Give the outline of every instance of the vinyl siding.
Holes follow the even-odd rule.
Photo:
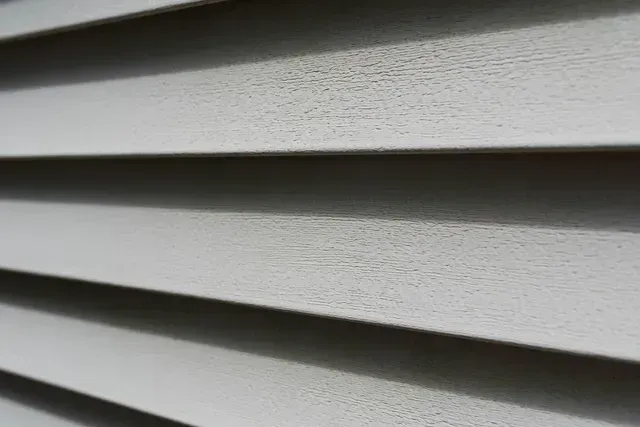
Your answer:
[[[229,159],[198,159],[6,162],[0,172],[0,233],[6,237],[0,244],[0,266],[8,269],[366,321],[444,333],[640,361],[638,276],[640,267],[637,211],[640,205],[638,156],[632,153],[592,154],[482,155]]]
[[[200,0],[59,0],[9,0],[0,2],[0,41],[4,41],[38,35],[52,32],[72,29],[120,19],[129,18],[171,9],[176,9],[192,5],[206,3]],[[220,0],[206,0],[207,4]]]
[[[4,275],[0,309],[4,320],[0,325],[0,368],[150,413],[197,426],[315,425],[320,426],[368,425],[443,426],[611,426],[636,425],[640,420],[637,387],[640,371],[636,365],[582,358],[345,322],[123,289],[18,276]]]
[[[114,426],[131,427],[185,427],[185,425],[173,422],[120,406],[112,404],[43,383],[34,381],[4,372],[0,372],[0,417],[3,425],[14,427],[110,427]]]
[[[299,1],[282,0],[259,2],[228,2],[10,45],[0,51],[10,65],[0,73],[0,126],[4,133],[0,156],[238,154],[312,152],[475,150],[587,148],[634,146],[640,135],[640,49],[640,13],[634,0],[510,0],[426,2],[421,0]]]
[[[232,0],[224,2],[88,3],[71,7],[69,1],[17,0],[0,3],[0,425],[14,427],[242,426],[627,427],[640,425],[640,151],[640,9],[636,1],[554,0],[354,1]]]

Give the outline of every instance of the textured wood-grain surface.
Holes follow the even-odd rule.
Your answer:
[[[638,154],[595,154],[529,155],[408,156],[234,159],[4,162],[0,171],[0,267],[24,271],[368,321],[425,330],[640,361],[640,290],[637,283],[640,276],[640,202]]]
[[[225,304],[80,283],[71,284],[4,274],[0,291],[0,367],[91,395],[197,426],[435,426],[579,427],[630,426],[640,423],[640,397],[637,392],[640,371],[637,365],[576,357],[319,318],[275,312]]]
[[[5,58],[0,80],[0,156],[133,154],[230,153],[410,150],[582,148],[601,146],[636,145],[640,139],[640,16],[636,0],[547,0],[429,1],[416,0],[296,1],[221,3],[5,46],[0,53]]]
[[[202,0],[61,0],[5,0],[0,2],[0,41],[17,38],[93,24],[171,9],[179,8],[205,2]],[[210,3],[220,0],[205,0]]]

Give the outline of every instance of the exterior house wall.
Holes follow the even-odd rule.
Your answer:
[[[431,426],[640,426],[640,233],[640,153],[634,151],[640,136],[640,10],[636,1],[555,0],[423,1],[231,1],[174,11],[190,2],[89,3],[70,8],[68,1],[18,0],[0,4],[0,423],[4,426]]]

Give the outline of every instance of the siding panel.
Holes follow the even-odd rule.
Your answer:
[[[193,4],[205,3],[201,0],[41,0],[9,0],[0,2],[0,40],[17,38],[93,24],[134,16],[183,7]],[[207,0],[207,2],[214,2],[217,0]]]
[[[0,371],[0,419],[3,426],[12,427],[111,427],[115,426],[128,427],[186,427],[183,425],[126,408],[87,397],[82,395],[41,383],[29,380]],[[24,325],[18,325],[19,329]],[[30,354],[24,357],[32,357]]]
[[[582,148],[636,145],[640,137],[640,50],[640,17],[636,0],[558,0],[503,0],[442,2],[369,0],[350,2],[332,1],[245,2],[213,5],[0,48],[9,65],[2,72],[0,99],[1,156],[16,156],[311,152],[338,151]]]
[[[0,262],[3,268],[339,317],[548,348],[640,361],[638,276],[640,272],[638,157],[637,153],[577,155],[494,155],[230,159],[4,162],[0,190]]]
[[[640,3],[634,0],[396,0],[239,0],[208,5],[202,0],[114,1],[0,0],[0,423],[18,427],[195,426],[277,426],[592,427],[640,425],[640,167],[640,71]]]
[[[435,426],[483,426],[506,425],[515,427],[549,425],[565,427],[637,425],[640,419],[637,388],[640,372],[637,365],[554,354],[338,321],[170,296],[78,283],[69,283],[4,274],[0,291],[0,340],[0,364],[2,368],[145,411],[200,426],[304,425],[313,426],[376,425]]]

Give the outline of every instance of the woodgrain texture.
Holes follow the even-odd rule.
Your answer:
[[[338,151],[583,148],[636,145],[640,139],[640,14],[635,0],[545,0],[431,1],[413,0],[303,1],[227,2],[1,47],[0,55],[8,59],[0,77],[0,156],[17,156],[309,152]]]
[[[116,405],[91,398],[75,393],[1,372],[0,377],[0,419],[3,426],[12,427],[112,427],[116,426],[127,427],[186,427],[182,424],[173,422]],[[19,331],[22,325],[17,325]]]
[[[640,423],[639,367],[635,365],[563,355],[384,328],[144,292],[77,283],[73,284],[4,274],[0,291],[0,367],[91,395],[198,426],[362,426],[489,426],[502,425],[516,427],[550,425],[562,427],[602,426],[631,426]]]
[[[640,225],[639,154],[595,154],[533,155],[404,156],[232,159],[4,162],[0,168],[0,267],[16,270],[196,296],[534,346],[640,361],[640,288]]]
[[[0,2],[0,40],[18,38],[37,34],[65,29],[135,16],[202,3],[202,0],[5,0]],[[211,3],[217,0],[206,0]]]

